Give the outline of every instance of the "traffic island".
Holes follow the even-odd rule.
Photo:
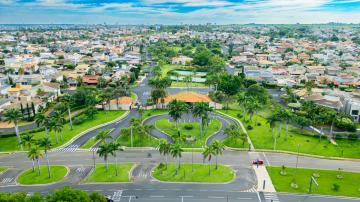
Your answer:
[[[152,173],[152,177],[160,181],[167,182],[183,182],[206,183],[228,183],[235,179],[236,175],[235,171],[231,168],[227,166],[222,165],[218,165],[218,167],[216,170],[216,165],[211,165],[211,173],[209,170],[209,165],[205,164],[194,164],[192,167],[192,164],[181,164],[179,170],[177,170],[177,165],[173,163],[168,164],[167,169],[165,164],[161,163],[153,169]]]
[[[87,183],[108,182],[130,182],[130,173],[134,165],[133,163],[122,163],[117,165],[118,176],[116,173],[115,164],[109,164],[108,166],[108,170],[106,170],[106,164],[96,164],[96,168],[90,173],[84,181]]]
[[[51,170],[50,174],[50,178],[49,179],[48,171],[48,167],[45,165],[41,166],[40,167],[40,173],[38,168],[36,167],[35,169],[31,168],[23,172],[18,176],[16,180],[19,184],[26,185],[31,185],[46,184],[58,182],[62,180],[69,172],[69,170],[67,167],[58,165],[54,165],[50,166],[50,170]]]
[[[315,169],[293,168],[289,168],[282,166],[284,167],[267,167],[268,172],[275,187],[276,191],[281,192],[304,193],[331,195],[343,196],[360,197],[360,173],[350,172],[346,172],[341,169],[337,170],[323,170]],[[311,184],[311,193],[310,190],[310,182]]]

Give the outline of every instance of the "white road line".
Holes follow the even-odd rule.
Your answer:
[[[166,196],[153,195],[149,197],[153,198],[164,198]]]
[[[236,198],[239,200],[252,200],[254,198]]]
[[[263,151],[262,153],[268,166],[271,166],[269,161],[268,160],[268,159],[265,153]]]
[[[208,196],[208,198],[218,199],[222,199],[226,197],[216,196]]]

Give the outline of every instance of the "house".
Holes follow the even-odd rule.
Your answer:
[[[84,64],[79,64],[79,65],[75,67],[75,72],[78,74],[86,74],[88,71],[90,67],[88,66],[90,65]]]
[[[184,102],[190,104],[201,102],[209,103],[209,106],[212,107],[220,107],[221,105],[216,103],[213,101],[211,99],[208,95],[206,95],[194,92],[183,91],[176,94],[168,95],[168,96],[164,98],[164,100],[163,104],[166,106],[173,100],[183,101]]]
[[[185,56],[178,56],[180,57],[176,57],[172,58],[172,64],[177,64],[186,65],[192,62],[193,60],[192,58]]]
[[[82,81],[84,84],[91,85],[97,85],[98,83],[99,76],[97,75],[86,75],[82,77]]]
[[[128,110],[130,109],[133,102],[132,98],[127,96],[124,96],[117,99],[114,99],[110,101],[110,110],[120,110],[118,109],[124,110]],[[105,108],[107,111],[109,106],[109,105],[107,104]]]

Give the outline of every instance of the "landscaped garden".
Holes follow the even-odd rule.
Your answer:
[[[84,181],[89,183],[92,182],[130,182],[130,177],[129,173],[132,168],[135,165],[131,163],[122,163],[117,165],[118,173],[118,175],[116,175],[116,171],[115,166],[114,164],[109,164],[108,167],[108,172],[106,169],[106,164],[97,164],[95,170],[89,174],[89,176]]]
[[[218,167],[216,170],[215,165],[212,165],[211,174],[209,172],[209,165],[205,164],[194,164],[194,170],[191,164],[181,164],[180,168],[181,169],[177,170],[177,165],[173,163],[169,163],[167,169],[164,164],[160,164],[153,170],[152,175],[156,179],[161,181],[172,182],[193,182],[220,183],[224,183],[232,181],[236,176],[235,172],[230,167],[222,165],[218,165]]]
[[[55,138],[53,132],[49,132],[49,134],[53,147],[61,146],[80,133],[95,126],[109,122],[118,118],[122,116],[126,111],[100,111],[91,119],[87,119],[84,122],[77,125],[76,124],[73,125],[73,129],[71,130],[69,122],[65,124],[62,130],[63,136],[62,134],[63,140],[56,144]],[[20,150],[18,143],[15,136],[0,138],[0,152],[9,151]],[[33,133],[35,139],[39,139],[45,136],[45,131]],[[75,118],[73,118],[75,123]]]
[[[68,171],[68,169],[64,166],[57,165],[53,165],[49,168],[51,168],[51,175],[49,179],[48,172],[48,167],[46,166],[40,166],[40,171],[36,168],[35,169],[31,168],[21,173],[17,179],[17,182],[24,185],[45,184],[52,183],[60,181],[67,175]],[[39,171],[40,172],[40,176],[39,173]]]
[[[174,138],[175,137],[179,136],[180,131],[181,141],[182,139],[181,144],[183,148],[188,148],[195,147],[200,148],[204,146],[208,137],[212,135],[221,129],[221,122],[217,120],[213,119],[210,119],[210,121],[208,125],[203,131],[202,138],[200,138],[200,123],[198,122],[184,122],[186,123],[179,122],[179,131],[176,127],[176,123],[175,122],[171,122],[167,119],[163,118],[165,119],[160,119],[155,122],[155,126],[160,130],[166,133],[172,137]],[[185,140],[190,138],[190,137],[194,140],[196,141],[192,143],[188,142]]]
[[[311,177],[314,177],[319,186],[313,184],[311,193],[315,194],[336,195],[345,196],[360,197],[360,173],[347,172],[340,170],[329,170],[307,169],[299,168],[297,169],[293,168],[271,167],[266,167],[269,173],[276,190],[276,191],[281,192],[308,193],[309,189],[310,181]]]
[[[318,135],[293,126],[289,124],[289,129],[287,137],[286,134],[286,126],[283,124],[280,136],[279,135],[279,127],[274,128],[274,135],[276,137],[276,142],[275,149],[278,150],[296,152],[298,151],[298,144],[300,153],[324,156],[330,156],[352,158],[360,158],[360,145],[358,140],[339,139],[336,141],[337,145],[331,143],[325,136],[320,140]],[[238,117],[242,115],[242,111],[232,110],[222,110],[222,112],[229,115],[243,122],[248,133],[255,148],[258,149],[264,149],[273,150],[275,142],[272,135],[272,131],[266,119],[259,115],[253,115],[253,122],[244,122],[243,119]],[[249,120],[248,115],[246,120]]]

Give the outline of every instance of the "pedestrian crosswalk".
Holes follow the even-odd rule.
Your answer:
[[[115,202],[120,202],[122,196],[122,192],[124,191],[120,190],[115,192],[114,193],[112,197],[112,200]]]
[[[97,152],[99,148],[95,147],[94,148],[90,148],[89,151],[92,152]]]
[[[76,152],[78,150],[79,146],[80,145],[69,145],[69,146],[61,148],[57,148],[50,151],[52,152]]]
[[[13,178],[3,178],[1,182],[1,183],[6,184],[6,183],[10,183],[15,179]]]
[[[251,188],[246,190],[240,191],[242,192],[246,192],[253,193],[257,192],[256,188],[254,187]]]
[[[279,200],[276,194],[277,193],[264,193],[264,197],[266,202],[279,202]]]
[[[77,168],[76,171],[77,173],[81,173],[85,172],[86,168],[80,167],[81,168]]]

